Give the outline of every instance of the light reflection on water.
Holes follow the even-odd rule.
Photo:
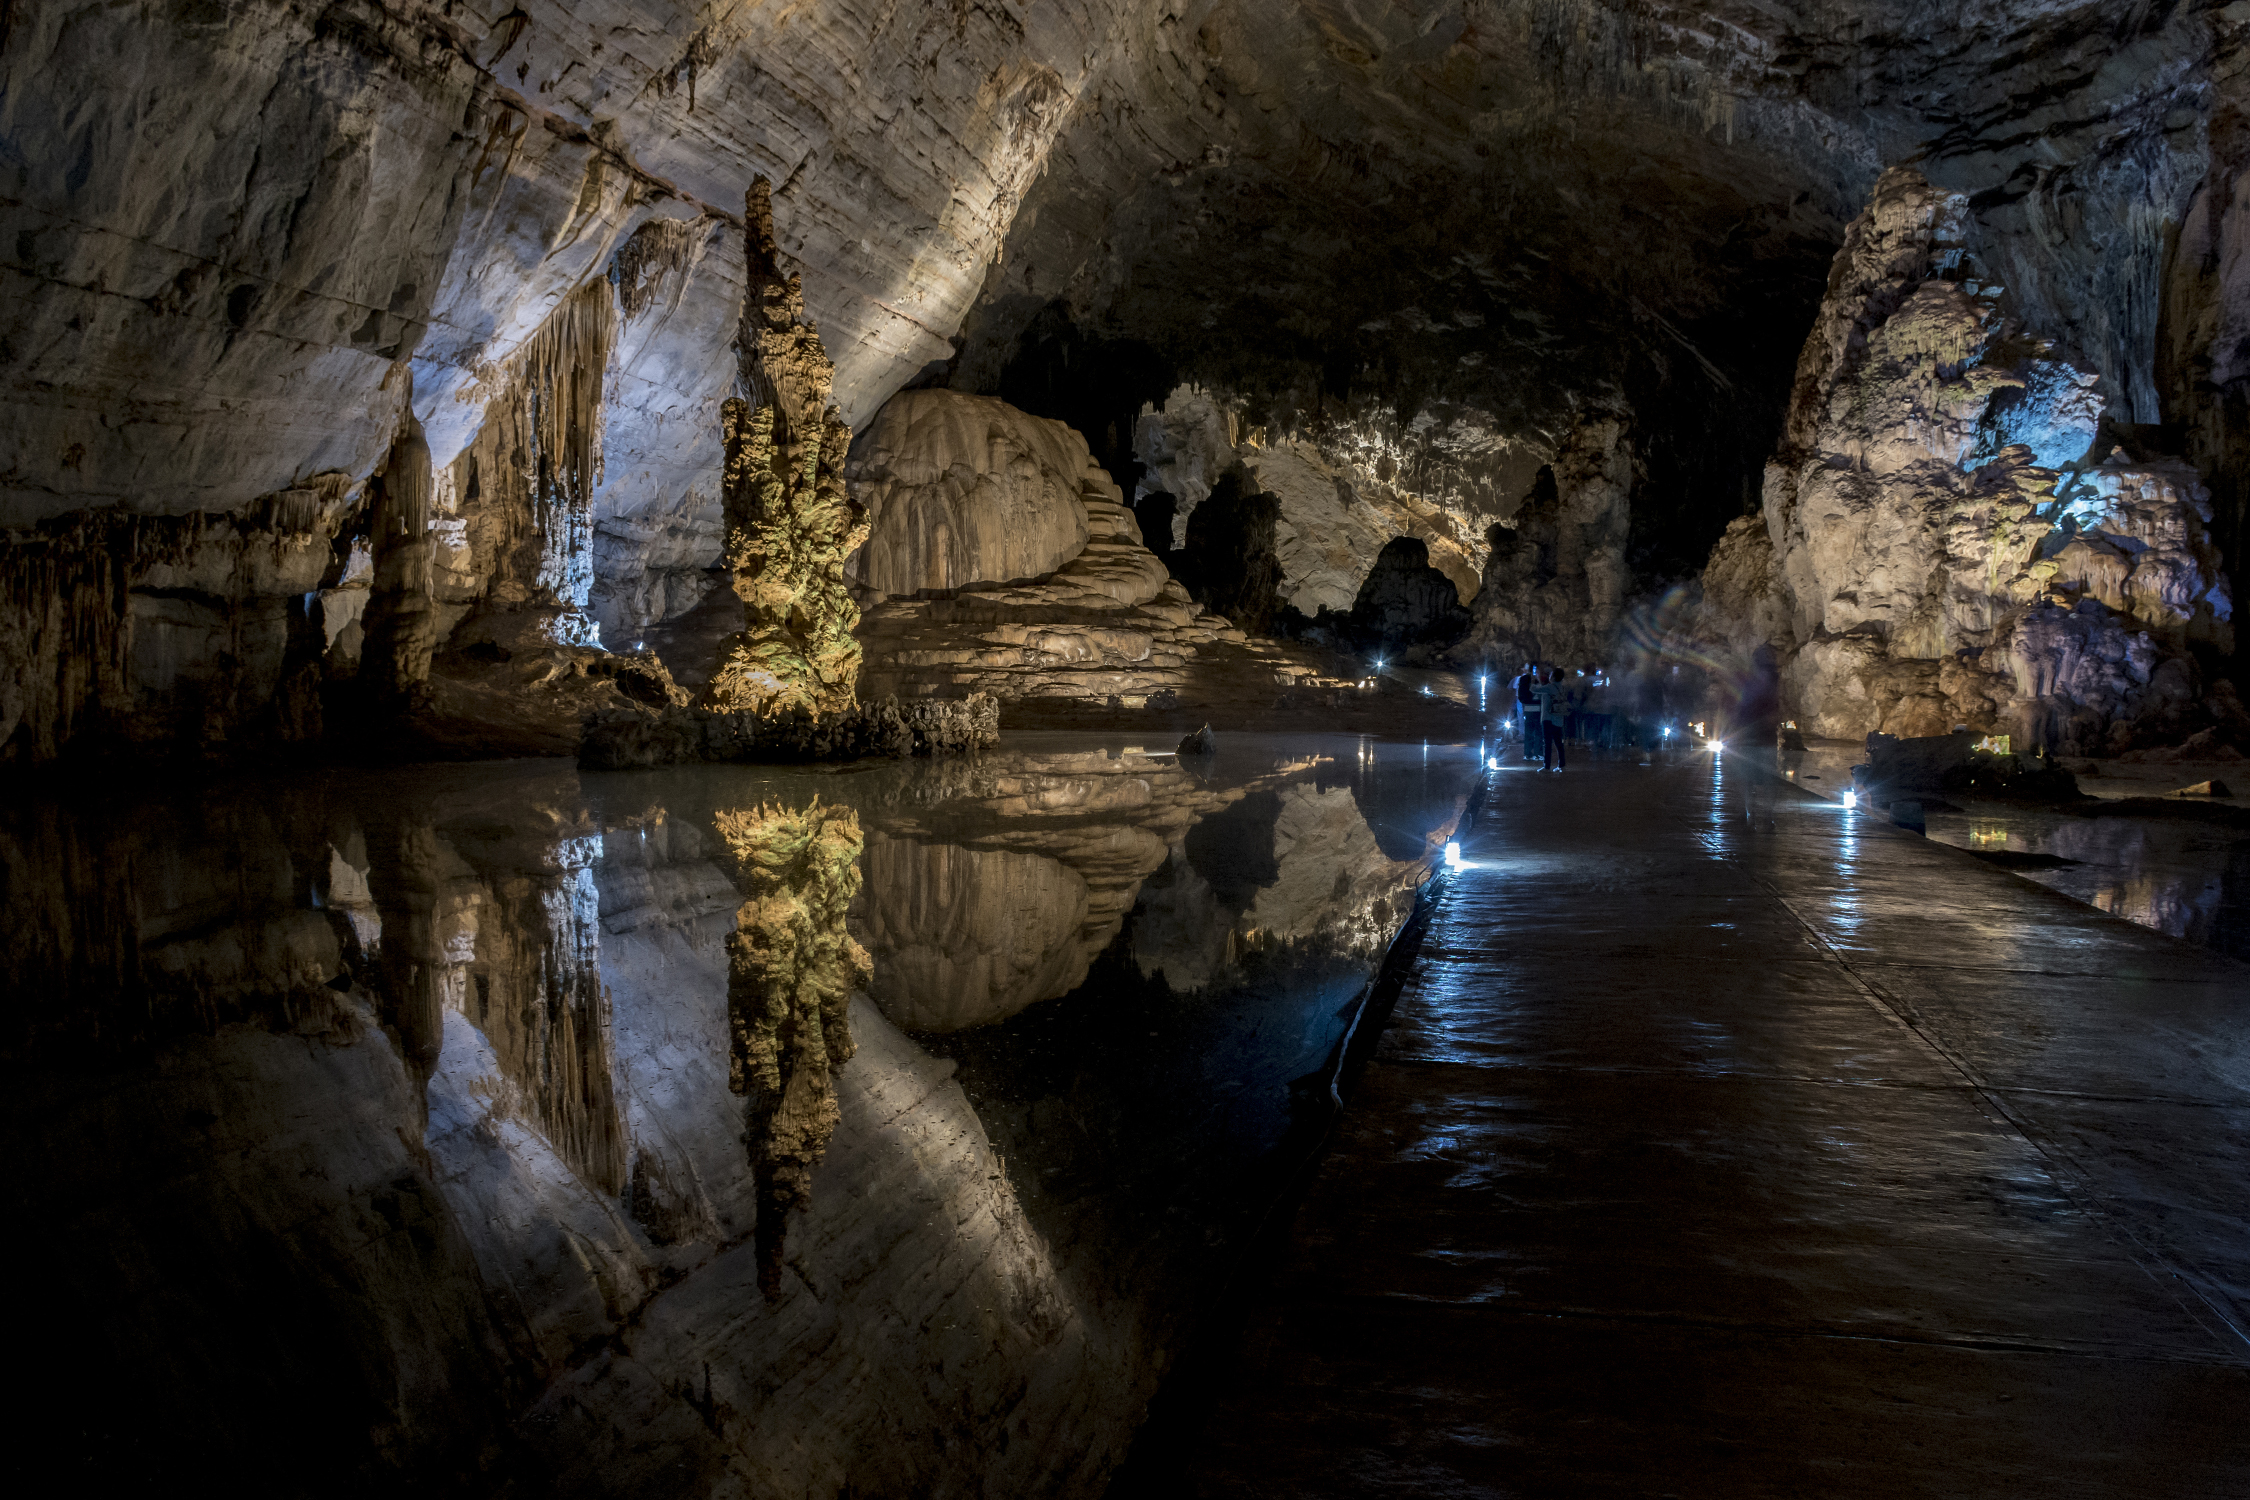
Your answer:
[[[1958,813],[1930,813],[1927,819],[1929,837],[1965,849],[2057,857],[2074,863],[2045,868],[2015,867],[2016,873],[2097,908],[2151,929],[2250,959],[2250,836],[2235,828],[2184,820],[2119,817],[2088,818],[2004,804],[1973,802]]]
[[[15,994],[41,996],[8,1033],[15,1145],[65,1242],[108,1247],[64,1266],[55,1305],[110,1310],[41,1340],[139,1436],[252,1481],[339,1463],[389,1482],[474,1468],[546,1493],[680,1488],[682,1471],[756,1493],[1098,1492],[1198,1302],[1326,1112],[1326,1068],[1366,980],[1458,821],[1480,765],[1477,749],[1332,736],[1224,736],[1218,756],[1190,765],[1082,736],[1034,735],[975,760],[832,768],[713,767],[594,777],[553,762],[329,776],[144,804],[43,805],[0,815],[1,934]]]

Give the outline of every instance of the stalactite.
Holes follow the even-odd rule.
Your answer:
[[[484,601],[504,607],[560,608],[564,613],[553,633],[566,644],[592,644],[594,627],[583,615],[592,587],[592,498],[603,477],[603,389],[616,338],[618,310],[610,279],[598,277],[565,297],[527,342],[487,378],[493,391],[482,428],[451,466],[450,483],[468,522],[472,549],[489,576]]]
[[[239,661],[253,655],[242,639],[262,603],[270,606],[276,584],[317,547],[323,556],[349,508],[350,477],[333,473],[311,477],[296,488],[263,497],[237,513],[154,516],[92,511],[0,534],[0,763],[35,763],[55,759],[73,739],[95,727],[133,739],[162,739],[171,728],[147,712],[132,682],[134,592],[192,571],[198,596],[226,619],[230,656]],[[227,701],[217,729],[230,737],[268,707],[255,693],[249,701]],[[317,723],[285,711],[282,738],[304,737]]]
[[[751,1096],[745,1137],[759,1189],[758,1242],[761,1284],[770,1298],[778,1293],[785,1215],[809,1205],[811,1177],[840,1119],[831,1076],[856,1050],[847,1026],[848,995],[871,979],[869,954],[846,931],[846,911],[860,886],[863,837],[855,810],[818,803],[801,810],[772,805],[719,813],[718,831],[738,862],[746,896],[735,933],[728,938],[732,1090]]]
[[[780,274],[768,181],[757,177],[746,202],[747,282],[738,348],[748,401],[730,401],[723,407],[725,554],[735,590],[745,603],[749,628],[723,645],[720,664],[705,692],[704,706],[725,712],[841,714],[852,708],[860,663],[858,609],[843,578],[844,561],[868,536],[864,515],[846,492],[842,469],[852,433],[830,400],[834,370],[814,326],[805,318],[800,278]]]

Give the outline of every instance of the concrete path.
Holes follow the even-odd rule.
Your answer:
[[[1784,790],[1768,830],[1741,821],[1742,768],[1701,758],[1670,767],[1598,763],[1557,776],[1502,770],[1406,986],[1260,1303],[1194,1463],[1195,1489],[1209,1495],[2250,1496],[2250,967],[2116,920],[1927,841]]]

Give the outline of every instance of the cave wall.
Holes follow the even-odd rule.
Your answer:
[[[807,273],[807,307],[838,353],[837,398],[853,422],[940,356],[1071,103],[1107,58],[1120,4],[957,11],[857,0],[708,17],[669,4],[212,7],[159,0],[121,7],[25,0],[0,30],[0,127],[8,186],[0,210],[0,351],[12,420],[0,426],[0,526],[8,527],[7,691],[15,758],[52,758],[89,719],[76,678],[100,679],[91,716],[139,741],[172,712],[114,664],[136,654],[134,615],[163,614],[135,533],[61,545],[129,549],[110,563],[113,624],[97,628],[54,591],[56,548],[24,528],[88,513],[230,519],[339,487],[361,510],[282,532],[299,552],[358,529],[410,407],[431,452],[430,589],[436,644],[476,613],[531,609],[566,643],[632,649],[708,597],[719,557],[717,407],[734,392],[733,314],[743,290],[738,203],[753,174],[774,180],[785,255]],[[229,621],[254,617],[255,650],[211,644],[197,656],[169,626],[167,652],[241,701],[192,744],[252,734],[275,700],[260,660],[289,599],[343,583],[343,576],[273,579],[247,567],[199,579],[198,606]]]
[[[1224,448],[1304,521],[1279,540],[1292,596],[1346,610],[1385,541],[1416,536],[1466,600],[1485,584],[1486,533],[1583,422],[1623,420],[1644,469],[1625,554],[1638,585],[1669,579],[1756,491],[1764,435],[1714,439],[1734,409],[1747,430],[1770,422],[1835,248],[1884,166],[1908,159],[1967,204],[1961,235],[2004,311],[2087,377],[2109,425],[2198,467],[2227,569],[2240,588],[2246,502],[2239,316],[2244,16],[2220,0],[1752,3],[1454,0],[1384,6],[1137,0],[952,8],[853,0],[705,15],[660,2],[210,7],[185,0],[17,0],[0,35],[0,361],[12,420],[0,426],[0,526],[7,529],[0,707],[13,760],[53,758],[92,726],[131,745],[301,739],[321,733],[307,706],[356,674],[371,513],[411,412],[428,450],[429,648],[539,646],[519,677],[585,676],[591,652],[725,634],[719,563],[718,411],[737,385],[729,325],[744,286],[737,196],[756,173],[772,179],[781,250],[834,354],[843,419],[862,423],[901,385],[939,381],[1076,425],[1129,501],[1170,496],[1171,551],[1213,475],[1179,469],[1177,452]],[[205,560],[180,582],[163,521],[297,557],[286,569]],[[61,580],[100,576],[105,601],[67,599]]]
[[[2002,308],[2083,376],[2110,424],[2134,428],[2199,468],[2230,573],[2240,569],[2240,401],[2225,313],[2243,54],[2240,12],[2218,3],[1937,5],[1918,0],[1797,5],[1263,6],[1220,1],[1141,33],[1059,137],[963,332],[954,383],[988,390],[1067,321],[1085,346],[1130,338],[1181,384],[1146,408],[1145,439],[1112,473],[1172,515],[1176,535],[1227,463],[1316,447],[1327,470],[1344,472],[1332,430],[1357,425],[1406,450],[1414,433],[1470,422],[1540,463],[1585,419],[1623,419],[1640,465],[1625,561],[1639,591],[1691,576],[1731,518],[1757,508],[1805,327],[1815,319],[1833,250],[1885,165],[1909,159],[1967,203],[1960,235]],[[1482,572],[1481,544],[1459,565],[1442,538],[1394,521],[1389,534],[1424,536],[1447,574]],[[1341,513],[1328,523],[1363,575],[1384,537],[1361,538]],[[1477,527],[1511,511],[1526,476],[1514,475]],[[1285,483],[1258,470],[1258,489],[1286,494]]]
[[[2139,737],[2204,728],[2199,662],[2222,660],[2234,647],[2231,595],[2211,532],[2211,499],[2191,464],[2119,439],[2099,373],[2070,364],[2057,345],[2017,319],[1969,239],[1970,201],[1903,167],[1884,174],[1836,260],[1824,306],[1804,349],[1781,450],[1767,470],[1762,527],[1737,524],[1721,542],[1703,586],[1719,622],[1781,649],[1788,705],[1811,732],[1836,736],[1940,734],[1960,724],[2078,753],[2128,749]]]

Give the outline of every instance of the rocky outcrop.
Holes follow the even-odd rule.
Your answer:
[[[1793,712],[1815,734],[1939,735],[1959,723],[2078,753],[2126,746],[2137,734],[2175,728],[2192,714],[2198,684],[2190,646],[2232,650],[2231,600],[2209,532],[2210,500],[2183,463],[2131,456],[2104,433],[2095,376],[2076,370],[2005,311],[2001,295],[1962,244],[1967,202],[1903,168],[1886,174],[1836,259],[1821,315],[1807,343],[1780,453],[1767,471],[1762,528],[1736,524],[1721,541],[1704,586],[1720,626],[1780,648]]]
[[[1146,546],[1116,484],[1094,463],[1081,437],[1059,424],[1031,418],[996,401],[941,391],[916,391],[898,398],[902,413],[881,415],[854,471],[879,509],[855,576],[915,585],[913,591],[871,595],[859,633],[867,661],[862,696],[947,697],[978,691],[1002,700],[1134,701],[1185,685],[1199,652],[1242,633],[1195,606]],[[1041,527],[1011,541],[1002,535],[1001,516],[1036,504],[1053,507]],[[1041,577],[1008,579],[1006,569],[1056,553],[1076,533],[1084,544]],[[942,590],[920,582],[935,569],[972,576]]]
[[[1617,650],[1629,579],[1626,554],[1637,469],[1633,446],[1622,422],[1614,417],[1591,417],[1576,425],[1511,518],[1491,528],[1483,584],[1471,606],[1473,622],[1466,638],[1449,653],[1455,661],[1509,668],[1527,660],[1574,666],[1609,662]]]
[[[869,515],[869,538],[846,565],[853,584],[878,594],[901,596],[1044,578],[1082,554],[1091,539],[1081,489],[1087,469],[1085,442],[1059,422],[1031,418],[997,400],[925,389],[900,393],[884,406],[855,440],[846,472],[854,497]]]
[[[1237,559],[1228,546],[1239,526],[1230,521],[1196,531],[1196,512],[1216,493],[1223,503],[1251,493],[1270,496],[1273,513],[1266,548],[1272,559],[1274,600],[1308,617],[1350,610],[1377,555],[1393,537],[1412,537],[1426,544],[1431,565],[1453,582],[1462,603],[1474,597],[1481,579],[1486,528],[1506,513],[1525,476],[1545,457],[1546,443],[1507,437],[1475,410],[1425,415],[1403,425],[1389,408],[1332,411],[1285,433],[1247,420],[1244,401],[1202,387],[1183,386],[1142,410],[1134,429],[1134,448],[1144,471],[1137,488],[1136,510],[1161,495],[1173,531],[1165,544],[1180,553],[1174,572],[1206,577],[1225,589]]]

